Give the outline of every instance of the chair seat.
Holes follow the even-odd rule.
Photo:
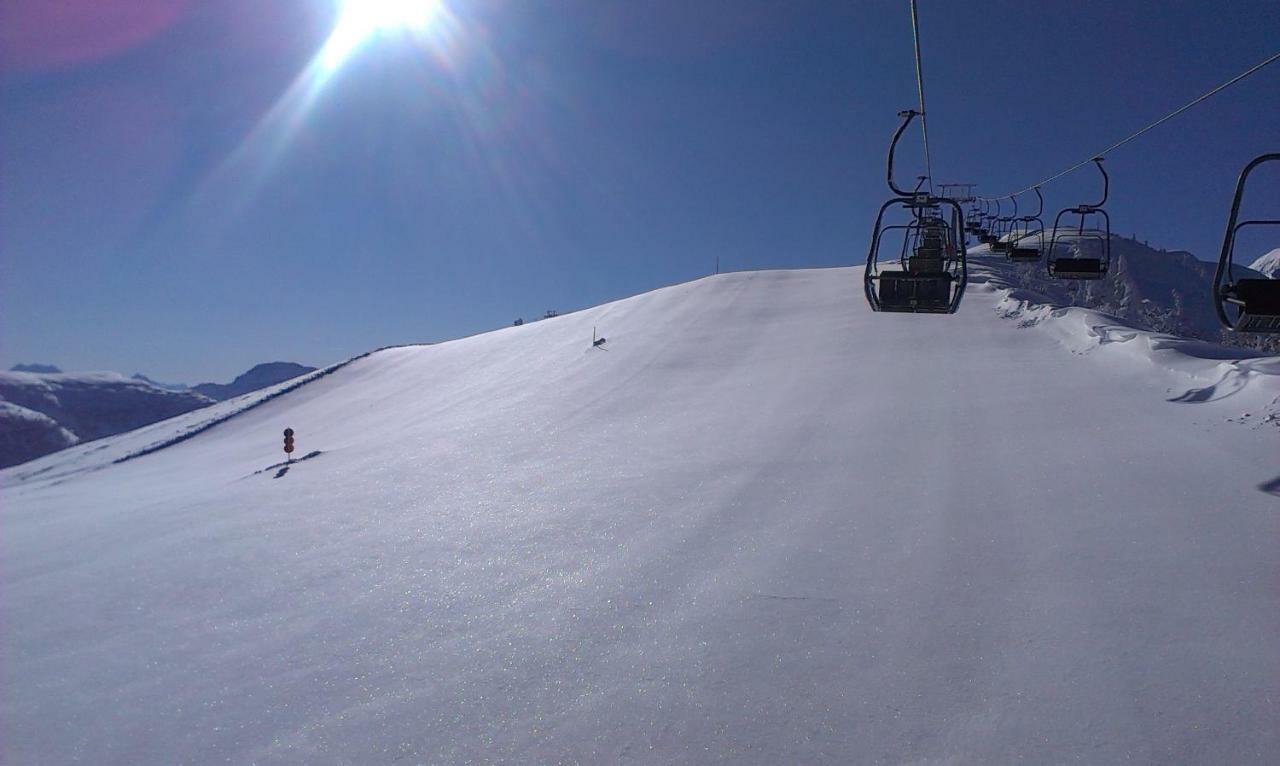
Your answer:
[[[1035,248],[1021,248],[1015,247],[1009,251],[1009,259],[1013,261],[1038,261],[1040,257],[1040,251]]]
[[[1232,287],[1231,294],[1245,305],[1247,312],[1255,314],[1280,315],[1280,279],[1258,279],[1250,278],[1237,280]]]
[[[878,277],[878,298],[881,312],[947,313],[951,310],[952,284],[955,278],[951,273],[943,271],[920,272],[884,271]]]
[[[1098,279],[1105,275],[1105,269],[1101,259],[1093,258],[1060,258],[1050,262],[1050,270],[1052,275],[1059,278],[1092,279]]]
[[[1227,300],[1241,307],[1241,312],[1235,324],[1235,330],[1249,332],[1280,333],[1280,280],[1272,279],[1240,279],[1223,292]]]
[[[1242,314],[1235,323],[1235,330],[1242,332],[1267,333],[1280,333],[1280,315],[1260,315]]]
[[[919,250],[920,254],[914,255],[908,258],[908,272],[915,274],[926,274],[944,272],[944,260],[940,252],[934,253],[926,253]]]

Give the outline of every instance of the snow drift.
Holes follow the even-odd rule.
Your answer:
[[[955,317],[870,314],[858,269],[739,273],[707,278],[564,316],[439,345],[386,349],[282,386],[0,472],[4,760],[8,762],[553,762],[740,763],[1267,762],[1280,747],[1274,701],[1280,693],[1276,541],[1280,528],[1280,360],[1134,329],[1111,315],[1041,304],[1006,263],[977,258],[965,303]],[[303,462],[280,466],[280,430],[294,427]],[[593,326],[609,341],[592,348]]]

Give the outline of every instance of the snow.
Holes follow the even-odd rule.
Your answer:
[[[56,422],[44,414],[16,405],[6,401],[0,400],[0,411],[6,419],[20,420],[45,425],[56,428]],[[72,436],[73,441],[68,443],[74,443],[74,437]]]
[[[36,374],[18,372],[0,373],[0,402],[7,401],[47,416],[56,431],[70,434],[72,441],[60,441],[46,433],[44,438],[0,438],[0,468],[21,464],[79,441],[85,442],[132,430],[225,400],[273,386],[276,392],[292,389],[295,384],[304,383],[316,368],[285,362],[258,364],[228,385],[208,383],[192,387],[157,383],[138,373],[128,378],[114,372]],[[185,420],[190,426],[177,435],[184,438],[221,420],[223,416],[203,414]],[[143,451],[169,444],[172,426],[163,426],[160,441],[144,447]],[[112,447],[94,445],[79,454],[92,454],[101,449],[110,451]],[[243,406],[235,405],[219,412],[238,412]],[[65,468],[75,461],[63,459],[57,463]],[[127,457],[134,453],[113,454],[113,459]]]
[[[1042,306],[1006,262],[976,257],[965,302],[957,316],[874,315],[865,307],[860,269],[736,273],[712,277],[547,320],[438,345],[384,349],[304,379],[1,471],[0,738],[4,762],[517,763],[902,763],[1111,762],[1268,763],[1280,746],[1274,703],[1280,694],[1275,541],[1280,530],[1280,359],[1132,329],[1099,311]],[[279,467],[282,428],[293,427],[304,462]],[[593,326],[609,341],[592,349]]]
[[[5,401],[0,399],[0,465],[6,465],[12,460],[12,456],[27,454],[46,454],[79,442],[75,434],[60,426],[55,420],[40,412]]]
[[[1276,248],[1261,256],[1251,264],[1249,268],[1260,273],[1265,276],[1274,278],[1280,276],[1280,248]]]
[[[88,441],[129,430],[210,404],[212,400],[193,392],[175,392],[162,389],[143,381],[127,378],[115,373],[67,373],[43,374],[24,372],[0,372],[0,400],[46,416],[50,422],[44,424],[44,438],[0,438],[0,468],[18,464],[78,441]],[[61,434],[71,435],[70,441],[61,438]]]

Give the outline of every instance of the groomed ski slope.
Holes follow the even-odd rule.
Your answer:
[[[862,296],[860,268],[723,274],[560,317],[443,344],[380,350],[164,449],[115,465],[109,461],[192,427],[183,417],[0,472],[0,752],[9,764],[294,763],[1273,763],[1280,741],[1280,358],[1239,360],[1223,349],[1130,331],[1088,311],[1043,309],[1000,287],[1009,265],[978,262],[966,301],[956,317],[872,315]],[[296,429],[300,455],[321,451],[277,478],[282,428]],[[605,349],[590,348],[593,325],[608,339]]]

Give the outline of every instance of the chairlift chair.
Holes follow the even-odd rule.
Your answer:
[[[1012,197],[1013,209],[1012,216],[1001,216],[998,220],[997,228],[993,233],[994,241],[990,243],[990,248],[993,252],[1002,253],[1008,253],[1013,245],[1009,238],[1013,233],[1013,228],[1017,215],[1017,204],[1016,197]]]
[[[1239,213],[1247,178],[1253,170],[1264,163],[1280,161],[1280,153],[1271,153],[1259,156],[1246,165],[1238,179],[1214,281],[1214,302],[1217,315],[1224,326],[1236,332],[1280,333],[1280,279],[1268,278],[1235,278],[1233,270],[1237,236],[1241,229],[1252,226],[1280,226],[1280,219],[1253,219],[1239,220]]]
[[[1061,210],[1055,218],[1047,253],[1046,264],[1049,276],[1060,279],[1096,280],[1105,277],[1109,270],[1111,257],[1111,233],[1109,216],[1104,208],[1109,194],[1109,178],[1102,164],[1103,158],[1095,157],[1093,161],[1103,178],[1103,197],[1098,203],[1084,204]],[[1068,215],[1078,215],[1078,225],[1075,232],[1064,237],[1061,225],[1062,218]]]
[[[893,136],[888,153],[887,182],[894,196],[882,205],[876,218],[864,276],[864,288],[869,304],[874,311],[910,313],[953,313],[957,310],[967,282],[967,267],[963,245],[964,219],[963,210],[955,200],[923,191],[923,182],[911,193],[899,188],[894,181],[893,162],[896,146],[906,129],[919,112],[908,110],[899,114],[904,120]],[[903,218],[902,223],[886,223],[886,215],[892,212]],[[902,236],[901,247],[893,247],[886,236]],[[883,263],[897,261],[899,269],[885,269]]]
[[[969,205],[968,209],[965,212],[965,221],[964,230],[966,234],[976,237],[982,233],[979,221],[981,214],[981,201],[970,193],[968,198],[960,201]]]
[[[1043,209],[1043,198],[1038,187],[1034,187],[1039,202],[1039,206],[1036,214],[1023,216],[1019,220],[1023,225],[1022,233],[1014,240],[1008,252],[1009,260],[1017,262],[1029,262],[1038,261],[1044,246],[1044,225],[1041,216]]]
[[[965,213],[965,220],[964,229],[965,235],[964,245],[966,249],[981,236],[982,231],[977,221],[976,215],[978,211],[976,200],[970,200],[970,207]]]
[[[999,200],[994,200],[996,204],[996,213],[992,214],[989,209],[983,219],[984,227],[984,231],[979,237],[979,243],[990,246],[997,242],[999,238],[996,234],[997,222],[1001,213]]]
[[[976,218],[977,208],[975,207],[969,211],[966,216],[965,233],[972,236],[977,237],[981,235],[982,230]]]

